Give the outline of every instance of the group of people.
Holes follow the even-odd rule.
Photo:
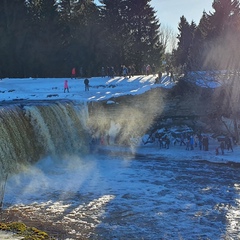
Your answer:
[[[198,147],[200,151],[201,150],[208,151],[209,149],[209,139],[207,135],[197,134],[181,134],[180,138],[176,138],[172,141],[175,146],[178,142],[179,144],[179,146],[185,146],[185,149],[188,150],[193,150]],[[157,131],[149,135],[148,139],[145,141],[143,141],[144,145],[150,143],[156,143],[159,145],[160,149],[163,148],[169,149],[171,141],[169,136],[167,134],[159,133]]]
[[[101,77],[105,77],[107,76],[111,78],[115,78],[114,77],[117,73],[120,76],[128,77],[131,78],[136,72],[134,65],[131,65],[127,66],[123,64],[122,64],[119,69],[119,70],[114,71],[116,70],[115,69],[112,65],[112,67],[102,67],[101,70]]]
[[[147,76],[151,74],[155,75],[156,73],[156,69],[155,64],[149,65],[151,64],[144,64],[142,68],[142,73],[143,75],[147,75]]]
[[[208,151],[209,149],[209,140],[208,136],[202,136],[202,134],[187,134],[186,138],[182,133],[180,140],[180,146],[184,145],[186,146],[186,150],[194,150],[194,148],[198,147],[200,151],[201,150]]]
[[[154,133],[149,135],[148,139],[146,141],[142,140],[143,144],[145,145],[149,143],[153,143],[157,142],[159,145],[160,149],[163,148],[169,149],[170,145],[170,140],[169,136],[165,135],[163,135],[159,133],[157,131]]]
[[[175,145],[179,142],[179,146],[185,146],[185,149],[189,151],[189,150],[193,150],[197,148],[204,151],[209,151],[209,139],[207,135],[198,134],[184,133],[182,134],[181,134],[180,138],[175,138],[173,141],[173,145]],[[150,143],[156,143],[158,144],[160,149],[163,148],[169,149],[170,143],[170,138],[167,134],[159,133],[156,131],[149,135],[148,139],[145,141],[142,140],[144,145]],[[220,144],[220,145],[216,147],[216,155],[219,155],[221,150],[221,154],[224,155],[225,150],[234,152],[233,151],[233,146],[231,138],[227,135],[223,140],[223,138],[219,140]]]
[[[89,91],[89,85],[90,87],[89,83],[89,79],[87,78],[85,78],[84,83],[85,87],[85,91]],[[69,87],[68,80],[65,80],[64,83],[64,93],[67,91],[69,94]]]
[[[161,83],[162,76],[162,72],[160,71],[159,70],[158,75],[155,79],[155,84]],[[169,72],[170,71],[166,72],[167,77],[168,76],[170,75],[170,81],[172,82],[176,81],[174,79],[174,75],[172,70]]]

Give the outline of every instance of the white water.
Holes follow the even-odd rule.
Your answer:
[[[45,159],[24,173],[14,177],[9,180],[6,187],[5,206],[10,212],[14,210],[19,211],[25,220],[30,219],[44,223],[47,231],[49,227],[64,230],[64,233],[54,236],[58,239],[150,239],[240,239],[240,229],[238,222],[240,215],[240,183],[239,169],[225,165],[217,165],[209,163],[201,163],[189,161],[166,159],[155,160],[144,158],[140,159],[105,156],[89,156],[85,159],[80,159],[72,156],[62,161],[54,161],[50,159]]]

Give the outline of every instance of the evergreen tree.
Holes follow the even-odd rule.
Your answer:
[[[215,11],[209,15],[209,20],[212,26],[211,33],[208,34],[213,38],[220,36],[223,33],[227,34],[227,31],[231,30],[235,30],[239,28],[239,20],[240,14],[239,1],[237,0],[214,0],[212,6]]]
[[[61,52],[63,57],[65,72],[66,74],[70,75],[70,71],[74,66],[77,70],[77,74],[79,75],[81,67],[84,71],[84,75],[96,75],[96,65],[98,52],[98,47],[99,11],[96,5],[93,0],[80,0],[76,1],[70,0],[63,0],[58,3],[58,8],[61,16],[62,32],[62,39],[63,48]]]
[[[235,69],[239,67],[239,62],[240,48],[238,42],[239,42],[240,24],[240,14],[239,1],[235,0],[215,0],[212,6],[215,11],[208,16],[211,28],[209,30],[206,40],[208,46],[206,58],[206,64],[212,69]]]
[[[177,37],[178,41],[178,46],[176,50],[174,53],[175,62],[176,66],[186,66],[188,62],[189,52],[190,47],[192,43],[193,38],[196,27],[195,23],[193,21],[190,26],[190,24],[189,24],[184,16],[183,15],[180,19],[179,28],[178,26],[179,33]]]
[[[3,0],[0,4],[0,32],[1,36],[0,43],[0,77],[25,77],[25,69],[26,53],[27,47],[26,45],[29,27],[28,25],[27,10],[24,0]]]
[[[60,55],[59,53],[61,45],[61,29],[57,7],[55,0],[29,0],[28,5],[29,13],[31,17],[31,26],[32,32],[30,39],[31,39],[31,43],[29,47],[34,54],[31,59],[31,72],[32,76],[41,77],[45,76],[52,77],[61,75],[57,72],[62,68],[59,67],[61,60],[59,57]]]
[[[139,71],[144,63],[152,63],[159,64],[161,57],[163,48],[159,40],[159,24],[157,18],[156,20],[154,9],[149,5],[150,0],[119,0],[103,0],[102,2],[104,5],[101,12],[104,22],[105,29],[104,30],[107,35],[107,39],[110,44],[110,50],[111,54],[108,59],[110,63],[115,61],[116,65],[124,64],[128,65],[135,64]]]
[[[133,48],[133,54],[132,61],[139,62],[142,66],[144,63],[154,64],[159,66],[163,55],[164,50],[164,46],[160,42],[160,31],[159,33],[160,24],[156,18],[154,9],[149,5],[150,1],[146,0],[139,1],[133,0],[129,2],[131,3],[130,7],[133,13],[129,16],[130,22],[130,31],[132,38],[130,48],[134,47]],[[144,56],[141,60],[140,56]]]
[[[198,70],[204,70],[209,66],[206,66],[205,61],[206,56],[208,47],[207,37],[210,32],[211,28],[209,20],[209,17],[205,11],[204,11],[199,23],[197,27],[194,32],[192,43],[189,50],[188,66],[189,70],[195,71]]]

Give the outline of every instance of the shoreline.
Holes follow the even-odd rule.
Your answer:
[[[240,164],[240,145],[233,145],[233,152],[225,150],[224,156],[220,153],[216,156],[216,149],[218,146],[217,142],[211,139],[209,146],[209,151],[199,150],[197,147],[193,150],[186,150],[184,146],[175,145],[175,146],[170,145],[169,149],[164,148],[160,149],[156,144],[141,146],[135,146],[131,147],[111,145],[101,145],[97,147],[97,152],[104,154],[115,154],[119,155],[124,154],[129,156],[153,158],[156,159],[167,158],[176,160],[199,161],[205,161],[213,163],[226,164],[232,163],[236,164]]]

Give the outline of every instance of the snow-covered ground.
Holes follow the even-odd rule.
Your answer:
[[[162,84],[154,84],[156,76],[150,75],[148,76],[136,76],[129,78],[118,77],[110,78],[107,77],[103,78],[99,77],[89,78],[90,91],[84,91],[84,79],[58,78],[49,78],[9,79],[4,79],[0,80],[0,101],[19,100],[38,100],[67,99],[86,101],[94,101],[105,100],[110,98],[129,94],[133,95],[140,94],[153,88],[158,87],[170,88],[175,84],[170,80],[169,76],[162,76]],[[64,93],[64,81],[68,79],[69,92]]]

